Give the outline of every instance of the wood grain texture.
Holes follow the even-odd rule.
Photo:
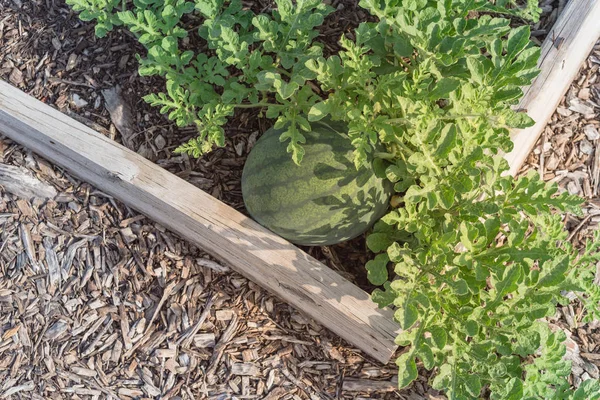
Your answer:
[[[27,147],[56,164],[65,168],[83,180],[90,183],[180,235],[216,257],[225,261],[237,271],[289,303],[380,362],[388,363],[396,348],[394,339],[399,328],[393,321],[393,312],[388,309],[380,310],[370,299],[369,295],[312,257],[242,214],[199,189],[113,141],[0,80],[0,133]]]
[[[515,176],[535,145],[540,135],[574,79],[577,75],[581,65],[587,57],[600,35],[600,0],[570,0],[542,45],[541,56],[538,66],[542,70],[531,86],[524,89],[524,95],[517,109],[524,109],[536,121],[535,125],[527,129],[511,131],[511,138],[514,143],[513,151],[505,155],[510,167],[510,174]]]

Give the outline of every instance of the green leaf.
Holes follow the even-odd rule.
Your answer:
[[[513,264],[505,268],[502,280],[496,283],[494,287],[495,291],[495,298],[494,302],[498,302],[507,294],[512,291],[516,290],[516,283],[522,274],[518,265]]]
[[[535,121],[524,112],[516,112],[510,111],[505,115],[506,119],[506,123],[508,127],[523,129],[534,125]]]
[[[223,0],[200,0],[195,2],[195,7],[205,18],[210,19],[214,19],[218,15],[218,11],[220,8]]]
[[[374,285],[378,286],[384,284],[388,280],[388,276],[387,265],[389,261],[389,256],[385,253],[377,255],[373,260],[367,262],[366,267],[368,280]]]
[[[452,369],[451,365],[447,363],[443,363],[440,368],[437,374],[432,382],[432,388],[439,390],[449,390],[450,382],[452,378]]]
[[[408,352],[399,356],[397,360],[396,359],[396,364],[399,368],[398,381],[398,386],[400,389],[406,387],[413,381],[418,377],[418,373],[415,360],[412,353]]]
[[[435,326],[428,329],[431,334],[432,339],[438,349],[443,349],[446,345],[448,336],[446,331],[443,327]]]
[[[331,112],[331,103],[327,101],[321,101],[312,106],[308,114],[308,120],[312,122],[321,120]]]
[[[446,98],[460,86],[460,82],[458,79],[445,77],[438,81],[434,88],[427,96],[431,99],[437,99]]]
[[[508,400],[522,400],[523,398],[523,384],[521,380],[516,378],[512,378],[509,382],[507,386],[508,390],[507,391],[505,399]]]
[[[386,282],[383,286],[385,290],[377,289],[374,290],[371,296],[372,301],[376,303],[380,308],[386,307],[392,304],[396,298],[397,294],[391,287],[390,282]]]
[[[394,39],[394,43],[393,48],[396,55],[402,57],[410,57],[414,51],[413,47],[408,39],[402,36],[396,36]]]
[[[569,267],[569,263],[570,257],[567,255],[565,255],[551,262],[552,263],[545,262],[536,287],[551,287],[556,286],[561,283],[566,279],[565,273],[566,273]]]
[[[166,51],[172,53],[177,53],[178,49],[178,44],[177,39],[171,36],[167,36],[163,38],[162,43],[162,48]]]
[[[463,279],[457,279],[457,280],[450,283],[450,284],[455,291],[457,295],[465,295],[468,293],[469,289],[467,282]]]
[[[481,382],[478,376],[473,374],[470,374],[465,377],[464,382],[465,387],[467,391],[470,395],[474,397],[479,398],[481,392],[482,386]]]
[[[450,209],[453,205],[455,201],[456,192],[455,191],[452,187],[448,186],[442,186],[439,188],[440,192],[438,197],[440,205],[445,209]]]
[[[305,152],[305,150],[296,142],[290,142],[287,148],[288,153],[292,153],[292,158],[295,164],[300,165],[304,156]]]
[[[395,165],[389,165],[386,169],[386,177],[392,182],[397,182],[405,178],[408,174],[407,170],[406,169],[406,165],[403,163]]]
[[[471,74],[471,78],[475,83],[480,84],[484,84],[486,81],[486,75],[484,66],[482,62],[478,57],[467,57],[466,60],[467,66]]]
[[[510,31],[507,41],[507,50],[506,59],[510,60],[514,59],[517,55],[519,53],[525,49],[529,43],[530,30],[529,25],[524,25]]]
[[[434,355],[432,350],[425,342],[421,342],[421,344],[418,349],[418,350],[415,354],[416,358],[417,357],[423,362],[423,366],[428,370],[432,369],[435,363]]]
[[[412,327],[418,318],[418,312],[416,307],[414,304],[405,302],[402,306],[399,306],[395,313],[395,319],[399,322],[402,329],[406,330]]]
[[[403,255],[407,253],[406,252],[400,244],[396,242],[393,242],[392,244],[387,247],[387,255],[389,256],[389,260],[390,260],[394,262],[401,262],[403,259]]]
[[[298,83],[294,82],[286,83],[282,81],[278,81],[276,85],[274,86],[277,88],[277,92],[281,97],[282,99],[286,100],[293,96],[299,88],[299,87]]]
[[[110,29],[108,25],[102,23],[98,23],[95,27],[95,35],[99,38],[103,38],[107,35],[111,28]]]
[[[455,124],[446,124],[442,129],[440,133],[440,138],[438,141],[437,148],[434,154],[438,158],[446,159],[450,153],[450,152],[456,148],[456,141],[458,134]]]
[[[467,320],[465,324],[465,327],[468,335],[472,337],[476,335],[478,335],[477,334],[479,330],[479,325],[476,321],[472,320]]]
[[[373,233],[367,236],[367,245],[370,250],[375,253],[378,253],[387,249],[393,242],[389,235],[385,233]]]

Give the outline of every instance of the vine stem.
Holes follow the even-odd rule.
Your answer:
[[[231,105],[236,108],[240,108],[244,109],[262,107],[273,106],[277,106],[280,104],[264,102],[258,102],[260,103],[252,104],[237,104]]]
[[[392,118],[394,119],[390,119],[386,120],[386,122],[394,124],[410,124],[410,121],[405,118]]]
[[[469,118],[486,117],[486,115],[482,114],[461,114],[457,115],[451,115],[440,117],[439,119],[445,120],[446,119],[454,119],[465,118]]]
[[[396,155],[390,153],[384,152],[376,152],[375,154],[374,152],[374,157],[386,160],[391,160],[396,158]]]
[[[292,75],[292,74],[282,68],[277,68],[277,71],[282,74],[288,76],[286,77],[291,77]]]

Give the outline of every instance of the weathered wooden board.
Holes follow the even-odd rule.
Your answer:
[[[185,238],[216,257],[225,261],[234,269],[278,296],[377,360],[385,363],[389,361],[396,348],[394,341],[398,327],[394,322],[391,309],[380,310],[370,299],[368,294],[304,252],[208,194],[113,141],[0,80],[0,133],[29,148],[56,164],[65,168],[83,180],[92,184]]]
[[[559,104],[600,35],[600,0],[571,0],[567,4],[542,46],[541,55],[539,65],[541,72],[531,85],[524,90],[524,96],[517,108],[524,110],[536,121],[535,125],[529,128],[521,130],[515,130],[510,134],[514,144],[514,150],[505,156],[510,166],[510,173],[515,176],[532,150],[544,128]]]

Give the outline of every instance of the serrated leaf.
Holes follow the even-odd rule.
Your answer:
[[[494,288],[496,292],[496,301],[498,301],[504,297],[507,293],[516,289],[516,283],[521,275],[520,268],[514,264],[507,267],[504,272],[502,280],[496,283]]]
[[[457,136],[457,130],[455,124],[446,124],[442,129],[440,133],[440,138],[437,144],[437,148],[435,152],[435,156],[439,158],[446,158],[451,151],[455,149]]]
[[[559,284],[565,280],[565,274],[568,270],[570,258],[568,255],[564,255],[551,263],[545,262],[536,287],[550,287],[555,286]]]

